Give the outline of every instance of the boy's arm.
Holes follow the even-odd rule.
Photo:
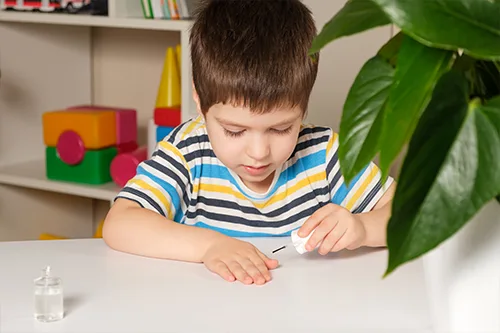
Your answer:
[[[357,214],[363,224],[366,231],[366,239],[363,245],[371,247],[379,247],[386,246],[386,234],[387,224],[391,215],[392,201],[397,183],[393,182],[371,211]]]
[[[106,217],[103,229],[103,239],[110,247],[119,251],[150,257],[195,262],[201,262],[204,255],[210,247],[219,239],[225,236],[214,231],[185,225],[171,221],[157,213],[141,207],[136,203],[126,199],[118,198]]]

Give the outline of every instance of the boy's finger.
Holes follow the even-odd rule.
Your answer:
[[[279,264],[278,260],[269,258],[261,252],[257,250],[257,253],[262,260],[263,260],[266,265],[268,269],[275,269]]]
[[[319,253],[325,255],[330,252],[332,252],[336,247],[337,251],[345,247],[343,243],[347,240],[347,237],[345,237],[347,230],[348,229],[338,227],[338,228],[333,229],[326,237],[322,245],[319,250]]]
[[[332,231],[335,230],[339,220],[327,219],[318,225],[309,239],[306,245],[306,250],[311,251],[319,246]]]
[[[226,264],[221,261],[220,261],[215,264],[207,267],[214,273],[217,274],[223,278],[224,279],[230,282],[234,282],[235,281],[235,277],[234,276],[229,270]]]
[[[266,281],[265,277],[263,275],[260,270],[256,266],[251,259],[247,258],[240,259],[240,263],[243,268],[252,278],[254,283],[258,284],[260,285],[265,283]]]
[[[236,278],[238,280],[246,284],[250,284],[254,281],[252,279],[243,268],[237,261],[231,261],[225,264],[227,265],[227,266],[231,272]]]
[[[331,209],[330,205],[327,205],[322,207],[313,213],[304,223],[300,228],[298,232],[299,237],[303,238],[308,236],[312,230],[314,230],[330,213]]]
[[[249,257],[249,258],[255,266],[260,272],[265,280],[266,281],[270,281],[271,279],[271,275],[267,266],[265,263],[264,259],[262,259],[256,252],[256,254]]]

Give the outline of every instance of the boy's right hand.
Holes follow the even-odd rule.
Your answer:
[[[238,280],[245,284],[256,284],[261,285],[271,280],[271,275],[269,270],[276,268],[278,265],[278,261],[267,257],[254,246],[250,243],[229,237],[228,236],[218,237],[208,249],[202,259],[203,262],[209,270],[219,275],[226,280],[232,282]]]

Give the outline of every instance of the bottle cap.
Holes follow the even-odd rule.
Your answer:
[[[298,228],[291,233],[291,237],[292,243],[299,254],[303,254],[307,252],[308,252],[305,246],[307,242],[314,232],[312,230],[309,235],[303,238],[298,235]]]

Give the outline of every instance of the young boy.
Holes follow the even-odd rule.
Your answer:
[[[371,162],[348,187],[344,182],[337,157],[338,137],[330,128],[302,124],[317,73],[318,57],[308,57],[308,50],[317,31],[310,11],[298,0],[272,1],[212,0],[202,6],[196,16],[190,37],[195,99],[200,116],[180,125],[158,145],[153,157],[140,165],[135,176],[119,194],[105,221],[103,236],[109,246],[120,251],[152,257],[203,263],[212,271],[228,281],[261,284],[271,280],[270,271],[279,265],[276,260],[267,257],[242,237],[284,236],[299,228],[301,238],[313,233],[308,243],[308,251],[317,248],[320,254],[363,246],[384,246],[386,226],[390,213],[390,202],[394,188],[392,178],[382,188],[379,169]]]

